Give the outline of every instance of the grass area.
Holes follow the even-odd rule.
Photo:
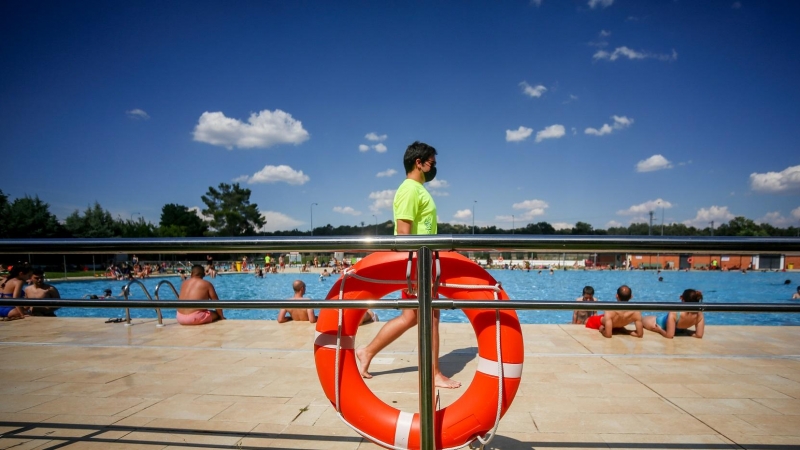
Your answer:
[[[96,278],[104,278],[104,271],[99,271],[94,272],[90,270],[91,271],[70,271],[66,272],[66,278],[89,277],[93,277],[95,273],[99,276]],[[47,271],[45,274],[47,279],[65,279],[65,272],[61,271]]]

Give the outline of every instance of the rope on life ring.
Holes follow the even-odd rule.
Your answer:
[[[483,310],[469,309],[464,311],[475,330],[478,342],[478,361],[476,373],[461,397],[447,407],[436,411],[434,420],[437,425],[436,449],[460,449],[477,440],[483,445],[491,440],[502,416],[508,410],[520,384],[524,352],[521,329],[516,313],[511,310]],[[318,318],[314,348],[317,372],[324,391],[342,421],[364,437],[381,446],[392,449],[418,449],[420,444],[419,414],[401,411],[380,400],[367,386],[359,372],[355,356],[355,336],[366,309],[324,309]],[[343,273],[328,293],[327,299],[365,300],[382,298],[387,294],[415,286],[416,260],[411,254],[386,252],[371,254]],[[451,299],[509,301],[507,294],[491,275],[468,259],[456,253],[442,253],[434,262],[433,292]],[[399,275],[391,280],[392,274]]]

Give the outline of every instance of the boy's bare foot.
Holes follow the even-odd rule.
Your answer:
[[[369,365],[372,358],[366,354],[365,348],[361,348],[356,350],[356,355],[360,368],[360,373],[362,377],[369,379],[373,377],[368,371]]]
[[[454,389],[461,387],[461,383],[455,380],[453,380],[445,376],[441,373],[439,373],[434,376],[434,382],[436,387]]]

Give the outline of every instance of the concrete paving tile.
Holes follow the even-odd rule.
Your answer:
[[[713,430],[691,416],[684,414],[596,414],[590,416],[580,413],[532,413],[534,421],[541,432],[569,433],[623,433],[668,434],[676,429],[680,429],[682,434],[688,435],[701,434],[714,434]]]
[[[159,443],[128,442],[126,437],[112,442],[102,441],[85,441],[72,443],[60,448],[72,450],[105,450],[112,447],[115,450],[160,450],[166,448],[166,445]]]
[[[663,434],[654,435],[612,434],[600,434],[601,438],[605,441],[609,448],[615,449],[645,448],[649,449],[666,448],[696,449],[711,448],[717,450],[738,448],[737,446],[718,434],[699,435]]]
[[[663,397],[670,398],[702,398],[701,395],[681,384],[648,383],[647,386]]]
[[[0,412],[0,422],[25,423],[38,423],[43,421],[51,417],[55,416],[55,414],[39,414],[23,413],[15,412],[11,413],[7,412]]]
[[[126,387],[112,386],[106,384],[92,383],[82,383],[69,382],[62,383],[31,392],[32,395],[46,395],[63,396],[68,395],[82,397],[107,397],[126,390]]]
[[[752,399],[755,401],[773,410],[785,415],[800,415],[800,400],[796,399]]]
[[[777,436],[793,436],[800,437],[800,416],[794,415],[781,415],[777,416],[771,415],[750,415],[738,414],[737,417],[760,429],[766,434]]]
[[[490,443],[486,448],[493,450],[522,450],[547,449],[560,450],[564,449],[575,450],[595,450],[608,448],[606,444],[598,434],[590,433],[580,434],[542,433],[520,432],[507,432],[498,430],[498,434]]]
[[[0,449],[28,450],[38,449],[53,444],[57,444],[57,442],[47,439],[32,439],[24,438],[4,437],[0,437]]]
[[[2,397],[2,402],[0,402],[0,412],[5,412],[14,413],[23,411],[36,406],[37,405],[49,402],[60,398],[57,396],[39,396],[19,394],[7,394]],[[38,411],[27,411],[33,413],[40,412]]]
[[[237,402],[210,418],[211,421],[229,421],[236,422],[243,421],[263,423],[273,423],[287,425],[301,415],[303,407],[296,405],[274,404],[261,404],[249,402]]]
[[[536,414],[557,413],[579,413],[594,414],[617,413],[622,414],[626,413],[657,414],[674,414],[681,412],[664,399],[655,397],[638,399],[634,401],[621,401],[617,398],[610,397],[589,399],[585,398],[566,398],[553,396],[538,398],[526,405],[526,409]]]
[[[327,428],[318,426],[290,425],[283,430],[273,442],[274,446],[282,448],[325,449],[340,450],[357,449],[363,438],[355,432],[346,427]]]
[[[695,417],[710,427],[716,432],[726,436],[733,434],[754,435],[764,435],[763,431],[738,417],[734,415],[716,414],[706,414],[704,415],[696,415]]]
[[[25,381],[6,381],[4,380],[0,389],[0,396],[5,397],[6,395],[13,394],[19,395],[36,392],[42,389],[59,384],[55,382]]]
[[[789,398],[788,396],[769,388],[763,386],[750,384],[740,383],[742,384],[685,384],[687,388],[701,395],[706,398]]]
[[[76,370],[70,372],[55,374],[40,379],[37,381],[68,383],[92,383],[103,384],[129,376],[131,374],[127,372],[104,372],[92,371]]]
[[[670,398],[669,400],[683,410],[693,415],[704,414],[745,414],[768,415],[779,415],[780,413],[759,403],[749,399],[736,398],[730,399],[706,398]]]
[[[300,415],[293,420],[292,425],[300,425],[313,426],[322,414],[328,409],[333,409],[333,407],[325,405],[307,405]]]
[[[786,450],[791,449],[800,448],[800,437],[792,436],[773,436],[763,435],[755,436],[744,434],[727,434],[726,437],[741,447],[745,449],[759,450],[772,449]]]
[[[193,401],[197,396],[179,394],[164,400],[156,403],[133,414],[134,417],[150,417],[164,419],[177,419],[208,420],[215,416],[233,404],[232,402],[207,402]]]
[[[132,397],[114,397],[108,398],[86,397],[78,397],[68,396],[66,397],[60,397],[54,400],[27,409],[26,412],[33,413],[42,413],[58,415],[64,414],[112,416],[143,402],[145,399]],[[46,396],[29,396],[33,398]]]

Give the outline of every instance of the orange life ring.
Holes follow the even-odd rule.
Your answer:
[[[476,333],[478,344],[478,366],[474,377],[461,397],[450,405],[435,412],[436,448],[460,447],[493,430],[497,421],[507,411],[519,387],[524,355],[523,340],[518,318],[514,310],[485,310],[469,309],[464,311]],[[369,389],[359,373],[355,356],[355,335],[366,309],[343,309],[340,329],[339,310],[323,309],[318,319],[314,347],[316,367],[324,391],[342,420],[363,436],[379,445],[389,448],[418,449],[420,444],[419,414],[400,411],[382,401]],[[416,279],[416,257],[410,261],[406,253],[380,252],[365,257],[340,277],[327,295],[328,300],[380,299],[388,294],[408,287],[407,272]],[[509,300],[507,294],[484,269],[457,253],[441,253],[435,266],[433,280],[437,279],[436,266],[440,267],[438,293],[450,299],[467,300]],[[337,334],[341,328],[339,358],[337,365]],[[498,347],[501,353],[502,373],[498,361]],[[498,320],[500,339],[497,344]],[[338,406],[336,387],[338,379]]]
[[[688,257],[687,260],[688,263],[691,264],[693,263],[693,257]]]

